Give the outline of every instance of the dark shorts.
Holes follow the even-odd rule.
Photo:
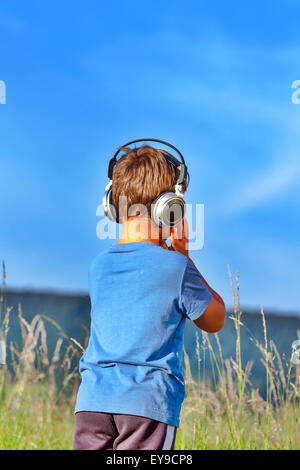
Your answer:
[[[176,432],[177,428],[162,422],[156,421],[149,418],[131,415],[83,411],[75,414],[75,423],[73,447],[74,450],[170,450],[174,449]]]

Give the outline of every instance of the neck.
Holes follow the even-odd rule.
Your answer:
[[[145,242],[146,241],[152,242],[160,246],[161,236],[161,230],[153,222],[150,217],[130,217],[123,221],[122,233],[117,243]]]

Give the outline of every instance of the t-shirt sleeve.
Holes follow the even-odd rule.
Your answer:
[[[209,304],[212,298],[212,294],[202,280],[202,276],[192,263],[187,259],[187,264],[185,270],[182,281],[180,301],[180,306],[183,314],[191,320],[195,320],[201,316],[204,312]]]

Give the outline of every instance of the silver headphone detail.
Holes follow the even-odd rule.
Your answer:
[[[172,145],[164,141],[153,139],[140,139],[128,143],[123,146],[123,148],[134,143],[139,142],[152,141],[160,143],[170,147],[177,152],[180,157],[181,163],[169,154],[160,149],[163,155],[177,170],[179,175],[174,186],[174,192],[166,192],[162,193],[152,202],[150,214],[153,221],[158,227],[171,227],[178,224],[185,216],[186,205],[183,197],[182,184],[187,185],[189,182],[189,174],[182,154]],[[121,147],[109,162],[109,167],[108,171],[109,183],[106,185],[102,200],[102,203],[105,215],[113,222],[120,223],[118,211],[113,202],[112,195],[112,182],[113,168],[117,162],[116,158],[121,149]]]
[[[161,194],[155,199],[151,205],[151,218],[156,225],[163,228],[167,227],[171,227],[178,224],[184,217],[186,208],[185,203],[181,190],[174,192],[165,192]]]
[[[108,219],[114,222],[119,223],[119,221],[116,208],[113,202],[112,197],[112,180],[110,180],[110,182],[106,185],[104,194],[103,195],[102,200],[102,204],[104,212]]]

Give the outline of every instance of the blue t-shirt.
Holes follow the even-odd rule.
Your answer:
[[[212,296],[197,270],[187,258],[179,252],[167,250],[151,242],[134,242],[130,243],[116,243],[98,255],[92,263],[89,273],[89,282],[91,302],[91,326],[88,346],[79,363],[79,369],[82,379],[78,392],[75,413],[81,411],[91,411],[137,415],[146,417],[172,425],[178,426],[180,410],[185,394],[183,371],[183,333],[186,318],[194,320],[201,316],[210,302]]]

